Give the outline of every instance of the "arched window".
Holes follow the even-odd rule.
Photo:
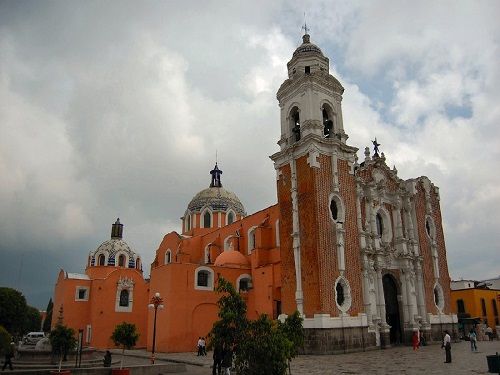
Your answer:
[[[101,254],[100,254],[98,258],[98,262],[99,266],[104,266],[105,264],[105,255]]]
[[[191,228],[191,215],[189,214],[187,214],[186,219],[186,231],[189,231]]]
[[[128,307],[129,303],[129,292],[127,289],[123,289],[122,291],[121,289],[120,295],[119,306],[122,307]]]
[[[251,251],[256,248],[256,226],[253,227],[248,230],[248,246],[247,253],[251,255]]]
[[[482,316],[485,317],[487,315],[486,310],[486,306],[485,299],[483,298],[481,298],[481,304],[482,312]]]
[[[324,107],[322,111],[323,123],[323,134],[325,138],[330,138],[333,134],[333,119],[331,118],[331,114],[329,114],[327,109]]]
[[[120,267],[124,267],[125,265],[126,258],[125,255],[121,254],[118,259],[118,266]]]
[[[230,210],[227,216],[227,223],[228,225],[233,223],[234,221],[234,213],[231,211]]]
[[[240,292],[246,292],[252,289],[253,285],[251,280],[251,276],[248,274],[241,274],[236,281],[237,291]]]
[[[377,213],[376,216],[376,222],[377,234],[382,237],[382,236],[384,232],[383,219],[381,214],[379,213]]]
[[[211,215],[210,211],[206,210],[204,214],[203,215],[203,228],[211,228]]]
[[[171,251],[172,250],[168,249],[165,254],[165,264],[167,264],[171,263]]]
[[[208,267],[204,266],[199,266],[195,271],[195,290],[205,290],[212,291],[214,284],[214,273],[212,269]]]
[[[338,209],[336,201],[332,199],[330,203],[330,210],[332,217],[334,221],[337,221],[338,217]]]
[[[425,222],[425,228],[427,236],[432,240],[436,239],[435,238],[435,228],[433,220],[430,216],[427,216]]]
[[[463,300],[461,299],[459,299],[455,302],[457,302],[457,312],[460,314],[464,314],[465,312],[465,305]]]
[[[300,123],[300,119],[298,107],[293,107],[291,111],[289,116],[290,122],[291,131],[293,135],[293,138],[295,142],[300,140],[301,136]]]
[[[279,219],[278,219],[275,224],[275,228],[276,242],[275,240],[276,247],[280,247],[280,226]]]

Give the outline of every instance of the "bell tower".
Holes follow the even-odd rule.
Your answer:
[[[348,137],[344,130],[341,103],[344,89],[339,81],[329,73],[329,60],[317,45],[310,42],[310,35],[306,33],[303,37],[303,43],[296,49],[287,65],[288,77],[278,90],[277,97],[281,112],[281,136],[279,141],[280,151],[271,156],[277,173],[277,192],[280,211],[280,233],[282,276],[282,307],[284,313],[290,314],[297,310],[304,316],[304,328],[340,328],[340,319],[362,315],[363,311],[361,280],[361,265],[359,249],[358,211],[355,174],[357,149],[346,144]]]

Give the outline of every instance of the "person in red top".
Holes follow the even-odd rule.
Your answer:
[[[413,333],[412,340],[413,349],[414,351],[418,350],[419,346],[419,335],[418,331],[414,331]]]

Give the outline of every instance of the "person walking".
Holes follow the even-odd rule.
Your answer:
[[[6,351],[5,356],[4,364],[2,368],[2,371],[4,371],[8,364],[10,370],[13,370],[12,358],[15,356],[15,345],[12,341]]]
[[[468,335],[470,341],[471,351],[476,351],[477,353],[477,336],[473,328],[472,327]]]
[[[206,342],[204,337],[201,337],[201,354],[202,356],[206,356],[207,355],[206,348]]]
[[[445,334],[443,339],[442,348],[446,349],[445,350],[445,362],[443,363],[450,363],[452,362],[451,355],[451,338],[448,331],[446,329],[444,332]]]
[[[202,340],[200,336],[197,342],[197,356],[202,356]]]
[[[416,351],[419,349],[419,345],[420,341],[419,339],[419,335],[418,331],[414,331],[413,333],[412,340],[413,350]]]

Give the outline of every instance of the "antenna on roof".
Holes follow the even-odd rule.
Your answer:
[[[311,30],[307,27],[306,18],[306,12],[304,12],[304,27],[303,25],[301,29],[304,30],[304,35],[308,34],[309,30]]]

